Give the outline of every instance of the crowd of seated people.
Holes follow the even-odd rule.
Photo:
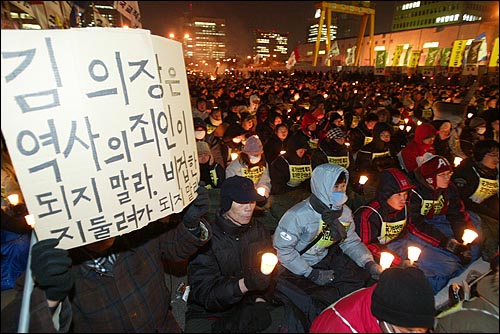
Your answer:
[[[499,133],[498,83],[483,81],[474,87],[459,81],[439,83],[418,76],[396,81],[357,72],[316,72],[296,71],[289,73],[256,71],[237,75],[221,75],[214,79],[197,75],[188,75],[201,180],[211,202],[206,222],[214,229],[212,238],[199,243],[200,250],[190,256],[188,277],[193,295],[187,299],[190,324],[185,331],[240,332],[259,331],[303,332],[316,331],[361,331],[358,323],[345,322],[353,315],[337,313],[347,302],[357,306],[352,309],[372,310],[366,316],[370,330],[376,332],[401,330],[423,332],[433,329],[434,297],[477,259],[498,261],[499,185]],[[262,275],[256,266],[264,249],[278,256],[278,264],[270,276]],[[405,293],[397,298],[381,297],[379,291],[392,292],[386,283],[400,279]],[[421,248],[420,259],[415,262],[408,259],[408,245]],[[388,270],[380,266],[382,253],[392,254],[394,258]],[[478,237],[469,244],[462,237],[466,229],[476,232]],[[200,210],[186,225],[190,232],[204,210]],[[336,328],[327,318],[343,316],[342,326]],[[276,328],[275,317],[281,306],[283,310]],[[423,293],[422,298],[410,297],[414,293]],[[498,297],[495,317],[498,323]]]

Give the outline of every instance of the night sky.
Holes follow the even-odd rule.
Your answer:
[[[289,48],[305,42],[307,27],[314,22],[319,22],[314,17],[316,1],[139,1],[139,7],[141,14],[143,29],[149,29],[153,34],[167,37],[174,27],[174,20],[185,12],[190,10],[189,4],[192,4],[192,16],[200,16],[222,18],[226,19],[226,23],[228,43],[228,55],[250,55],[252,46],[252,33],[255,29],[272,30],[281,33],[289,32]],[[395,1],[373,1],[376,10],[375,25],[375,33],[389,32],[391,27]],[[355,26],[352,30],[359,31],[359,26]]]

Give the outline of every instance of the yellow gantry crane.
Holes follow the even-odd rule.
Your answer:
[[[323,25],[326,17],[327,34],[326,43],[327,56],[331,47],[331,20],[332,12],[349,14],[362,16],[362,20],[356,46],[354,66],[359,66],[359,61],[361,49],[368,20],[370,17],[370,39],[369,58],[370,66],[372,65],[374,41],[375,13],[375,9],[368,7],[330,2],[322,2],[316,4],[316,8],[321,10],[321,15],[319,21],[318,31],[313,62],[313,67],[317,67],[317,61],[319,52],[322,30]],[[362,2],[354,2],[357,3],[369,3],[369,1],[364,1]],[[327,64],[330,64],[329,59]]]

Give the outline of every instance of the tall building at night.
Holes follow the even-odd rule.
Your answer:
[[[226,24],[224,19],[200,17],[193,17],[185,20],[184,29],[185,32],[183,41],[185,58],[191,60],[197,61],[202,60],[220,60],[226,58],[227,47]]]
[[[460,23],[467,23],[487,20],[491,19],[491,15],[496,12],[496,20],[498,20],[498,1],[400,1],[396,1],[396,5],[392,25],[392,31],[400,31],[409,30],[432,27],[437,27]]]
[[[278,33],[274,31],[266,31],[254,30],[254,41],[253,50],[254,56],[259,59],[263,59],[265,58],[270,60],[283,61],[288,58],[288,33]]]
[[[307,43],[315,43],[317,39],[319,28],[319,23],[316,23],[309,26],[308,31],[307,39]],[[337,34],[337,25],[333,23],[330,27],[331,33],[331,39],[332,41],[336,38]],[[320,40],[321,42],[325,42],[327,37],[327,28],[326,24],[323,24],[323,28],[321,32],[321,36]]]

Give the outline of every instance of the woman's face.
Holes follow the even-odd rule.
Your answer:
[[[285,127],[280,127],[277,131],[277,135],[279,139],[284,140],[288,135],[288,129]]]
[[[198,154],[199,162],[200,164],[204,164],[209,162],[210,158],[210,155],[206,153],[201,153],[203,154]]]
[[[384,131],[380,133],[380,137],[381,141],[385,142],[386,143],[390,142],[391,138],[391,133],[388,131]]]
[[[449,138],[450,137],[451,129],[451,123],[447,122],[441,125],[439,129],[439,136],[441,140],[444,140]]]

